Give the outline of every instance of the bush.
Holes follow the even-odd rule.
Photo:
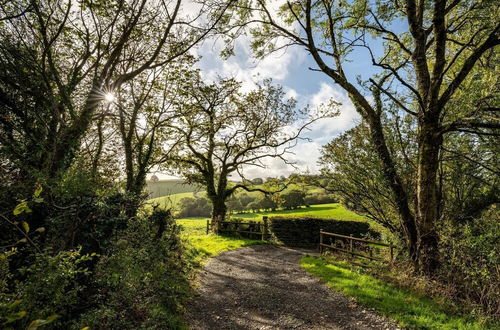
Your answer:
[[[280,195],[280,196],[283,202],[282,203],[282,207],[289,210],[294,209],[296,209],[306,204],[305,199],[305,193],[299,190],[292,190],[288,192]]]
[[[179,236],[179,229],[169,211],[161,210],[154,210],[152,214],[130,223],[126,231],[117,238],[108,254],[102,257],[95,270],[95,285],[98,289],[95,294],[88,299],[94,303],[94,308],[83,315],[78,323],[77,330],[84,326],[89,326],[93,329],[172,329],[181,327],[181,321],[178,316],[180,312],[180,303],[186,295],[189,285],[184,275],[188,268],[182,258],[183,249]]]
[[[236,195],[242,207],[242,210],[246,209],[250,203],[256,200],[257,199],[253,196],[251,196],[246,193],[240,193]]]
[[[288,217],[270,217],[270,229],[274,237],[280,242],[286,245],[295,246],[305,246],[309,247],[319,245],[319,235],[320,229],[326,231],[343,235],[352,235],[360,238],[370,234],[373,237],[379,237],[379,234],[370,229],[370,224],[363,222],[334,220],[302,217],[304,218]]]
[[[47,324],[46,329],[55,329],[64,328],[66,324],[75,317],[80,306],[79,296],[85,288],[82,284],[82,278],[90,275],[85,263],[92,258],[88,255],[82,255],[80,251],[62,251],[55,254],[48,250],[35,255],[35,258],[31,265],[18,269],[16,275],[8,272],[8,259],[16,250],[12,252],[0,254],[0,297],[2,302],[0,306],[0,324],[16,328],[23,329],[34,323],[39,325]],[[14,277],[13,291],[8,291],[7,283]]]
[[[212,209],[211,205],[208,199],[204,198],[197,198],[185,197],[180,200],[179,205],[179,211],[178,216],[182,218],[185,217],[210,217]]]
[[[481,217],[464,224],[450,224],[442,229],[441,254],[447,257],[442,259],[441,280],[454,286],[458,298],[479,307],[487,314],[498,317],[500,309],[500,275],[499,271],[500,259],[500,232],[498,228],[500,220],[497,209],[493,207]]]
[[[305,197],[305,203],[308,205],[329,204],[332,203],[337,203],[338,201],[334,196],[330,194],[320,193],[318,194],[307,194]]]

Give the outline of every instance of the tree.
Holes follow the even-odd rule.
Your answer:
[[[60,178],[71,165],[85,135],[99,111],[106,109],[102,105],[106,99],[111,100],[123,85],[148,70],[165,66],[184,54],[208,34],[221,17],[227,5],[222,3],[207,14],[209,18],[203,23],[195,23],[182,14],[183,0],[153,1],[142,0],[105,2],[101,1],[87,1],[37,0],[22,8],[9,2],[1,4],[1,12],[8,14],[2,20],[0,31],[0,139],[1,151],[22,173],[25,178],[40,176],[50,179]]]
[[[210,204],[207,198],[201,197],[197,197],[193,198],[189,197],[185,197],[180,200],[179,205],[179,210],[178,217],[206,217],[210,216]]]
[[[240,90],[241,84],[233,79],[221,79],[211,84],[206,84],[201,81],[198,72],[193,72],[191,77],[186,75],[185,84],[175,91],[179,95],[175,111],[178,117],[169,127],[169,133],[176,142],[171,148],[170,165],[190,181],[204,185],[213,207],[212,217],[215,219],[224,218],[227,210],[225,202],[236,190],[259,191],[267,193],[265,189],[249,186],[243,182],[233,183],[228,182],[228,176],[235,172],[244,178],[243,169],[254,166],[264,167],[262,161],[268,158],[277,158],[288,164],[286,157],[304,130],[321,116],[307,117],[307,109],[297,110],[293,99],[285,100],[282,88],[274,86],[268,81],[246,94]],[[298,125],[298,129],[289,129],[294,122]]]
[[[256,201],[257,209],[260,209],[266,211],[274,211],[276,210],[278,206],[275,200],[270,196],[266,194],[265,194],[262,196]]]
[[[305,193],[302,191],[296,189],[280,194],[280,195],[282,202],[282,207],[289,210],[300,208],[301,206],[305,205]]]
[[[176,114],[171,111],[172,101],[175,97],[171,92],[183,77],[188,67],[195,63],[189,55],[173,63],[168,67],[148,71],[140,75],[133,81],[126,83],[118,94],[110,111],[115,112],[114,119],[122,140],[125,164],[126,184],[125,188],[126,192],[139,201],[145,187],[147,173],[167,160],[168,152],[162,152],[162,145],[170,137],[163,134],[162,128],[175,118]],[[135,203],[130,210],[130,216],[135,216],[139,207],[139,203]]]
[[[387,184],[382,171],[382,165],[376,151],[369,138],[367,125],[363,123],[345,132],[330,142],[322,148],[322,155],[319,162],[322,167],[321,180],[317,180],[318,184],[330,192],[338,194],[342,197],[342,201],[348,208],[364,215],[382,225],[404,241],[404,234],[397,208],[396,199],[390,188]],[[405,171],[409,176],[404,177],[406,183],[415,179],[414,171]],[[403,154],[397,145],[392,145],[391,149],[394,153]],[[411,166],[412,165],[401,161],[399,164]]]
[[[379,2],[359,1],[347,2],[303,0],[285,3],[276,14],[266,1],[256,0],[249,5],[237,6],[241,19],[234,24],[239,27],[249,23],[254,37],[253,46],[258,56],[264,56],[269,52],[286,46],[297,45],[306,49],[319,67],[313,70],[322,72],[347,92],[356,109],[368,126],[371,141],[381,162],[383,175],[394,196],[398,213],[407,238],[408,248],[415,267],[430,275],[439,265],[437,226],[441,218],[438,174],[440,157],[444,141],[451,132],[464,132],[476,134],[498,134],[492,131],[500,127],[494,95],[494,84],[486,85],[472,107],[457,107],[461,89],[477,85],[475,75],[488,74],[488,64],[494,56],[499,41],[498,4],[494,2],[454,1],[437,0],[431,1]],[[390,106],[396,106],[399,112],[413,116],[417,121],[415,142],[418,146],[417,150],[415,187],[416,203],[412,211],[407,186],[403,183],[388,145],[381,118]],[[354,56],[359,56],[364,49],[378,73],[368,80],[356,82],[346,73],[345,63]]]
[[[256,185],[260,185],[264,183],[264,180],[261,178],[255,178],[251,180],[252,184]]]

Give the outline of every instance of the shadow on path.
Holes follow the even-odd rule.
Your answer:
[[[358,306],[355,302],[330,289],[308,274],[299,265],[300,257],[308,251],[268,245],[257,245],[223,253],[210,260],[198,275],[199,286],[195,295],[187,305],[186,320],[192,329],[368,329],[396,329],[393,323],[371,311]]]

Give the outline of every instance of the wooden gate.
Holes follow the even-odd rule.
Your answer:
[[[259,238],[262,240],[268,240],[269,236],[268,217],[264,216],[262,222],[248,221],[239,220],[233,221],[216,221],[213,225],[214,230],[217,234],[222,233],[233,234],[245,234],[253,238]],[[208,234],[210,230],[211,225],[210,220],[207,220],[206,234]]]
[[[372,260],[385,262],[388,258],[384,258],[384,253],[382,253],[381,248],[389,248],[389,261],[392,265],[394,258],[394,250],[396,246],[386,243],[377,241],[373,241],[364,239],[327,232],[320,230],[320,242],[319,247],[320,253],[323,253],[324,249],[329,249],[355,256]]]

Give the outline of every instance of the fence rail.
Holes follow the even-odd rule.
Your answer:
[[[250,222],[232,221],[217,221],[210,223],[210,220],[207,220],[206,232],[208,235],[211,225],[216,233],[240,233],[258,236],[263,240],[267,240],[269,232],[268,217],[264,215],[262,223],[248,221]]]
[[[370,260],[379,261],[386,261],[386,259],[375,257],[373,254],[374,251],[373,246],[378,246],[390,249],[390,263],[392,264],[394,260],[394,250],[396,246],[387,243],[376,241],[369,240],[327,232],[320,230],[320,238],[319,249],[321,254],[325,248],[330,249],[355,256],[365,258]],[[362,251],[355,251],[355,242],[359,244],[356,245],[362,244],[361,249],[368,252],[368,255],[360,252]],[[325,244],[325,237],[329,237],[331,242],[330,244]],[[348,241],[348,250],[344,246],[344,241]],[[337,244],[338,240],[342,243],[340,248]]]

